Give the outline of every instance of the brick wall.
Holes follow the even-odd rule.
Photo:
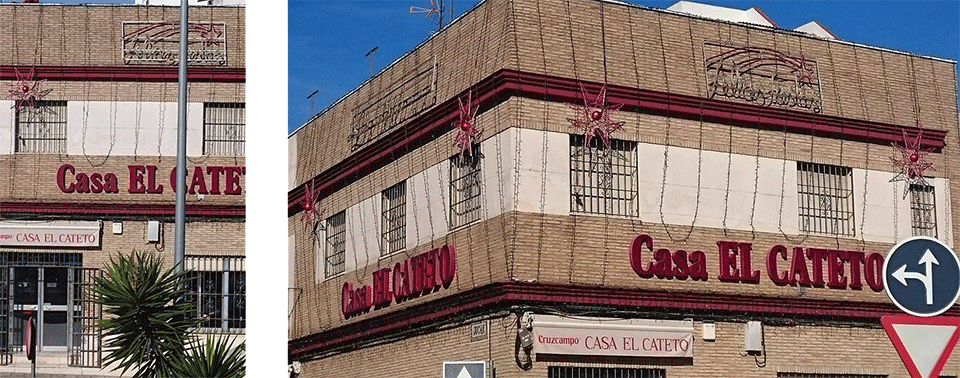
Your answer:
[[[300,378],[344,377],[349,378],[375,376],[401,378],[439,377],[443,361],[476,361],[493,360],[497,378],[546,378],[548,366],[611,367],[653,367],[666,369],[666,376],[671,378],[726,377],[774,378],[780,372],[888,375],[892,378],[904,378],[909,376],[883,330],[875,327],[801,324],[764,325],[765,356],[747,356],[743,348],[744,322],[724,321],[716,323],[716,341],[704,341],[702,337],[702,320],[696,319],[694,324],[693,360],[664,358],[613,363],[599,363],[589,357],[563,358],[556,362],[535,359],[530,371],[519,369],[513,356],[516,331],[513,315],[492,319],[488,338],[472,342],[470,324],[378,345],[361,348],[351,352],[304,362]],[[960,368],[960,351],[954,350],[941,375],[954,375]]]
[[[917,118],[913,100],[915,92],[921,106],[919,117],[924,127],[941,130],[957,130],[956,106],[955,63],[819,39],[802,34],[706,20],[648,9],[586,0],[499,0],[486,3],[422,44],[372,80],[348,95],[298,131],[298,183],[311,178],[337,162],[350,151],[348,139],[353,110],[377,97],[374,93],[388,90],[407,72],[433,59],[438,63],[437,103],[447,100],[465,88],[499,69],[505,68],[577,79],[702,97],[706,95],[702,43],[731,39],[735,44],[769,48],[795,56],[801,55],[818,62],[823,114],[914,126]],[[477,41],[466,45],[464,40]]]
[[[45,5],[38,6],[0,6],[0,24],[13,26],[0,31],[0,40],[7,41],[0,48],[0,64],[51,66],[124,66],[121,54],[122,26],[123,21],[179,21],[179,7],[158,6],[58,5]],[[243,67],[245,58],[245,7],[190,7],[190,22],[224,22],[226,26],[227,67]]]
[[[738,44],[769,48],[817,60],[824,114],[908,126],[915,126],[914,90],[920,105],[919,118],[924,128],[947,131],[946,148],[930,156],[936,170],[932,175],[950,179],[950,219],[960,225],[960,182],[955,165],[958,154],[955,63],[817,39],[791,32],[762,29],[589,0],[505,0],[487,2],[421,46],[331,108],[298,132],[296,183],[301,183],[346,158],[351,150],[348,138],[353,109],[388,88],[404,70],[436,57],[439,69],[437,103],[448,100],[468,85],[501,68],[705,97],[702,42],[729,39]],[[886,295],[869,290],[775,287],[763,269],[767,250],[775,245],[831,248],[884,253],[893,245],[882,243],[861,243],[859,239],[811,236],[798,241],[796,236],[694,227],[687,241],[671,241],[664,227],[678,240],[688,233],[688,225],[665,225],[632,219],[509,212],[505,215],[459,230],[442,239],[317,284],[315,242],[296,214],[287,220],[296,241],[295,284],[302,292],[290,321],[290,338],[302,337],[458,293],[493,282],[515,280],[575,285],[630,288],[886,303]],[[714,369],[731,369],[721,376],[775,377],[777,372],[801,367],[823,372],[861,372],[862,363],[851,363],[836,370],[835,361],[882,361],[865,367],[893,376],[906,376],[893,350],[849,345],[849,339],[868,340],[870,345],[889,345],[881,329],[818,324],[771,329],[767,368],[757,368],[754,360],[736,354],[743,340],[737,323],[719,325],[722,341],[702,347],[715,353],[697,353],[694,367],[671,366],[669,376],[714,376]],[[890,146],[648,115],[619,112],[613,119],[627,122],[616,138],[780,159],[808,161],[893,172]],[[345,281],[370,285],[372,271],[444,243],[456,244],[460,263],[452,288],[346,320],[340,313],[340,289]],[[439,344],[435,351],[449,351],[454,356],[469,354],[470,346],[443,344],[436,340],[453,335],[450,330],[310,362],[303,369],[309,377],[343,371],[343,376],[361,376],[381,368],[400,377],[434,375],[440,364],[404,364],[399,361],[433,361],[421,345]],[[448,132],[321,200],[319,207],[331,215],[453,155],[452,132]],[[654,248],[701,250],[707,254],[708,282],[639,278],[630,268],[627,250],[637,233],[647,233],[655,238]],[[570,133],[571,111],[565,104],[513,97],[477,116],[485,138],[512,127]],[[720,283],[717,279],[717,245],[719,239],[754,243],[753,268],[761,270],[761,284]],[[545,365],[538,363],[531,374],[518,371],[508,354],[497,377],[545,376]],[[484,152],[487,159],[510,159],[516,151]],[[512,335],[504,338],[496,353],[509,353],[514,348]],[[478,41],[473,45],[444,46],[454,39]],[[481,54],[452,54],[447,52],[473,48]],[[482,22],[486,14],[504,16],[493,19],[503,24]],[[960,228],[940,231],[960,239]],[[530,141],[532,148],[540,149],[539,141]]]
[[[67,202],[124,204],[139,203],[164,203],[173,204],[175,200],[174,189],[170,184],[170,172],[176,165],[176,156],[155,157],[111,156],[95,156],[44,154],[17,154],[0,156],[0,171],[5,173],[0,179],[0,200],[5,201],[30,202]],[[75,169],[75,174],[114,173],[118,179],[118,193],[64,193],[58,188],[57,174],[60,167],[65,164],[71,164]],[[129,193],[131,175],[129,166],[148,166],[156,166],[156,184],[163,186],[163,194],[153,194],[145,193],[135,194]],[[195,166],[204,170],[204,179],[208,190],[212,189],[212,174],[207,174],[206,169],[210,166],[245,166],[245,159],[241,157],[198,156],[188,158],[187,180],[193,180]],[[210,194],[205,196],[202,201],[198,201],[196,195],[188,194],[188,203],[202,205],[243,205],[245,201],[245,189],[241,195]],[[226,178],[222,172],[219,176],[219,186],[221,194],[225,190]],[[65,185],[74,182],[72,174],[65,173]],[[245,175],[240,175],[240,187],[245,188]],[[143,184],[148,185],[147,173],[143,172]],[[147,151],[151,146],[143,146]]]

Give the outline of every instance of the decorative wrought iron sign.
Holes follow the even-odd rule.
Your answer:
[[[352,112],[351,131],[349,138],[352,152],[356,150],[386,133],[402,123],[410,119],[436,103],[436,63],[432,62],[419,67],[410,74],[405,75],[401,81],[390,86],[386,93],[356,107]]]
[[[747,46],[735,46],[705,41],[703,45],[707,98],[721,97],[737,98],[767,106],[799,107],[819,113],[823,110],[818,67],[816,62],[803,56],[791,56],[779,51],[767,48]]]
[[[122,44],[121,48],[124,64],[143,64],[171,65],[179,63],[179,52],[180,26],[179,21],[127,21],[122,23]],[[227,65],[226,38],[226,25],[222,22],[211,22],[190,22],[188,26],[188,63],[200,65]]]

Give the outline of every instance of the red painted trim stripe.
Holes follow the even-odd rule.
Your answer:
[[[51,202],[32,203],[20,202],[0,202],[0,213],[5,214],[15,213],[20,214],[63,215],[91,215],[98,216],[102,215],[117,216],[175,216],[175,204],[110,203],[73,203]],[[245,205],[188,205],[185,211],[187,216],[212,217],[245,217]]]
[[[880,317],[900,313],[896,307],[886,302],[860,302],[710,293],[696,292],[675,292],[629,289],[610,287],[595,287],[519,282],[498,282],[443,298],[292,340],[288,342],[289,355],[294,359],[317,354],[329,349],[354,343],[376,336],[388,335],[431,323],[450,316],[494,306],[502,308],[517,304],[564,305],[587,305],[644,310],[674,310],[704,311],[721,314],[742,313],[759,314],[788,317],[805,317],[828,318],[835,320],[856,320],[879,321]],[[960,309],[954,309],[947,312],[953,316],[960,315]]]
[[[16,80],[16,69],[23,73],[34,69],[35,73],[34,78],[38,80],[65,81],[97,81],[120,82],[178,82],[178,67],[158,66],[24,66],[2,65],[0,69],[0,80]],[[192,82],[215,82],[238,83],[245,82],[245,68],[225,67],[189,67],[188,72],[188,80]]]
[[[607,99],[610,104],[623,104],[621,110],[732,125],[739,127],[779,131],[886,145],[902,141],[902,130],[910,137],[916,136],[921,129],[913,126],[899,125],[740,103],[620,86],[608,86]],[[458,110],[457,97],[465,95],[464,91],[369,144],[288,193],[288,215],[292,216],[301,210],[301,199],[305,192],[304,187],[308,182],[313,184],[320,200],[402,155],[435,139],[450,129]],[[467,90],[472,90],[482,112],[504,102],[512,95],[556,102],[576,103],[581,101],[580,83],[594,94],[599,90],[603,83],[581,82],[574,79],[503,69],[480,81]],[[924,129],[921,145],[938,151],[945,146],[946,131]]]

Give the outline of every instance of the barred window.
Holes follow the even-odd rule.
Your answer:
[[[202,320],[199,327],[202,331],[217,332],[233,332],[242,331],[245,327],[245,258],[241,256],[188,256],[184,260],[185,268],[190,270],[187,276],[187,299],[195,305],[198,318]]]
[[[325,268],[325,277],[329,278],[344,272],[345,270],[345,233],[346,229],[345,216],[345,211],[342,211],[326,219],[326,245],[324,254]]]
[[[647,368],[611,368],[589,367],[555,366],[548,366],[548,378],[665,378],[666,374],[665,369]]]
[[[927,185],[915,185],[911,184],[909,188],[911,199],[911,220],[912,232],[914,236],[927,236],[937,238],[936,205],[934,187]]]
[[[480,219],[481,198],[480,194],[481,182],[480,156],[479,147],[474,147],[473,153],[461,159],[460,155],[456,155],[450,159],[450,227],[455,228]]]
[[[204,125],[203,154],[208,155],[217,155],[240,156],[244,155],[245,121],[245,103],[204,103]]]
[[[571,168],[571,212],[628,216],[636,216],[637,208],[637,169],[636,142],[619,140],[611,140],[611,146],[607,149],[600,138],[592,138],[590,146],[585,147],[583,135],[570,135]]]
[[[887,378],[887,375],[875,374],[841,374],[819,373],[808,373],[786,372],[778,372],[777,377],[780,378]]]
[[[801,231],[815,233],[833,235],[854,235],[853,177],[852,169],[848,167],[802,162],[797,162],[798,186],[799,219]]]
[[[406,222],[406,186],[404,180],[382,191],[382,213],[381,256],[387,255],[405,248]]]
[[[15,128],[15,151],[31,153],[64,153],[66,144],[67,101],[55,101],[37,100],[35,108],[21,107],[16,111]]]

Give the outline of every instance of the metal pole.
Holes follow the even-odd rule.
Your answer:
[[[177,271],[183,271],[183,265],[185,242],[185,234],[186,162],[186,124],[187,76],[187,43],[189,30],[188,25],[188,0],[181,0],[179,58],[178,129],[177,152],[176,181],[175,238],[174,262]]]

